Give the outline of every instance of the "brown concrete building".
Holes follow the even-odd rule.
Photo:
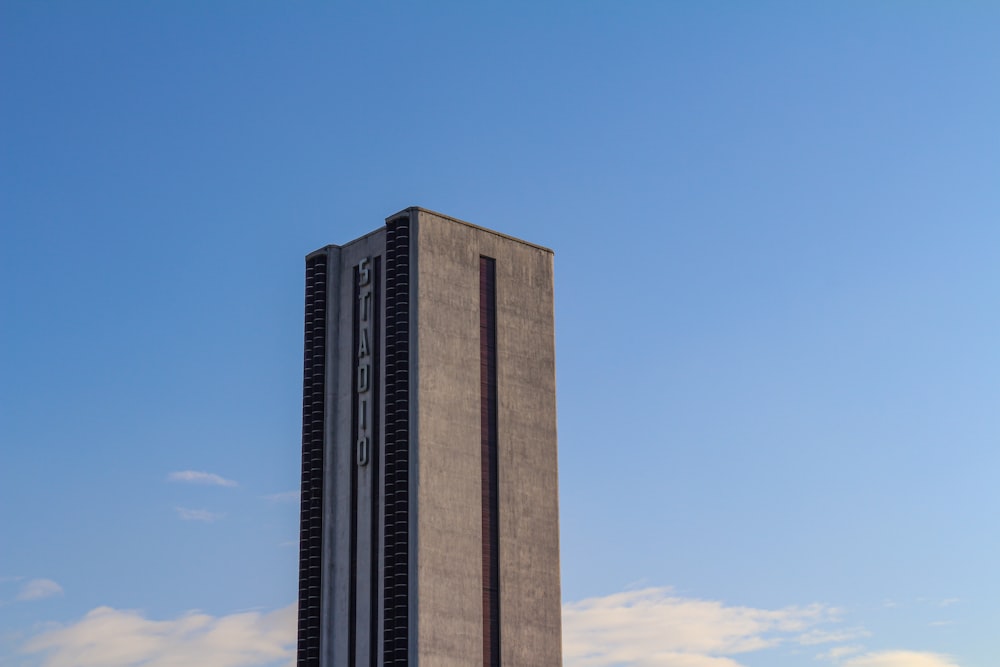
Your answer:
[[[553,307],[553,255],[550,250],[417,207],[388,217],[385,226],[343,246],[328,246],[307,256],[298,656],[299,667],[471,667],[555,667],[561,664],[561,645]]]

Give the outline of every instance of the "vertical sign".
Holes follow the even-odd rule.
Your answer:
[[[380,425],[379,413],[380,393],[380,285],[381,257],[369,256],[353,265],[353,321],[351,351],[352,433],[349,442],[353,447],[354,461],[350,474],[351,521],[348,604],[348,667],[378,667],[378,630],[381,568],[379,542],[381,532],[379,459]]]
[[[356,430],[357,435],[356,450],[356,458],[358,466],[366,466],[370,460],[372,417],[373,404],[372,397],[372,356],[371,351],[373,342],[371,338],[372,322],[374,315],[372,305],[372,280],[371,257],[363,259],[357,266],[358,293],[358,330],[357,334],[358,346],[356,352],[356,389],[358,404]]]

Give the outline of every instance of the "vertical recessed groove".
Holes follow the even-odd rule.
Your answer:
[[[300,536],[297,654],[297,667],[318,667],[320,660],[320,637],[322,574],[324,470],[324,453],[326,364],[328,259],[326,254],[317,254],[307,260],[306,271],[303,384],[303,409]]]
[[[380,569],[379,556],[379,544],[381,517],[379,512],[380,496],[380,385],[381,353],[380,349],[381,321],[381,257],[374,257],[372,288],[371,344],[372,364],[372,406],[370,462],[371,470],[370,553],[370,574],[369,663],[370,667],[378,667],[378,647],[379,573]]]
[[[356,625],[357,607],[358,505],[358,464],[349,456],[350,482],[349,495],[350,499],[349,538],[348,554],[350,554],[348,588],[348,647],[349,665],[356,665],[357,639],[357,629]],[[359,270],[355,265],[352,275],[352,325],[351,354],[353,359],[358,348],[359,316],[359,297],[360,293]],[[356,384],[357,361],[352,365],[351,384],[351,445],[349,451],[353,453],[359,436],[358,419],[359,398]]]
[[[409,430],[410,306],[410,221],[408,216],[386,222],[385,346],[384,493],[383,521],[384,531],[383,628],[383,665],[388,666],[408,666],[409,620],[409,480],[410,435]]]
[[[495,259],[480,256],[480,360],[482,531],[483,628],[483,667],[500,667],[500,629],[498,483],[497,374]]]

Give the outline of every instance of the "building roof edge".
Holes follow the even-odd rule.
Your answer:
[[[417,206],[410,206],[387,217],[386,222],[412,212],[420,212],[432,215],[472,228],[482,231],[541,250],[554,255],[554,251],[547,247],[537,244],[506,234],[445,214],[425,208]]]
[[[333,244],[328,244],[309,253],[305,257],[306,261],[310,260],[314,256],[326,253],[328,254],[331,249],[340,250],[341,246]]]

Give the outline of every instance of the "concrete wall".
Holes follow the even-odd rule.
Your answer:
[[[482,660],[482,571],[479,350],[479,256],[496,258],[497,318],[501,661],[505,667],[543,667],[561,665],[561,614],[559,577],[552,252],[435,213],[414,209],[414,249],[416,277],[415,341],[416,413],[416,585],[418,662],[426,667],[468,667]]]
[[[482,661],[482,598],[479,334],[479,253],[475,235],[463,227],[419,213],[410,237],[415,240],[417,282],[415,365],[417,413],[415,446],[416,456],[416,565],[417,641],[419,666],[468,667]]]

